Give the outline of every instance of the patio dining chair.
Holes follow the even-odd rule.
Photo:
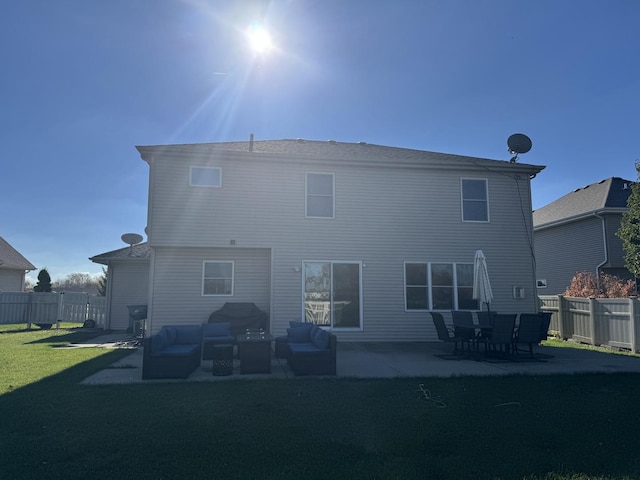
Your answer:
[[[524,313],[520,315],[519,324],[515,334],[513,342],[514,352],[516,355],[520,355],[520,345],[526,346],[528,350],[528,359],[536,359],[533,349],[534,345],[536,345],[540,342],[541,330],[543,319],[540,314],[532,314]]]
[[[488,326],[488,328],[481,328],[478,336],[481,338],[488,338],[491,336],[491,332],[493,324],[493,320],[497,312],[489,311],[478,311],[477,316],[479,325],[483,326]]]
[[[475,347],[476,335],[476,326],[473,321],[473,314],[469,311],[451,311],[455,335],[463,339],[463,342],[467,344],[470,350]]]
[[[459,349],[458,345],[462,346],[464,339],[456,335],[453,330],[449,329],[446,325],[442,314],[435,312],[430,312],[434,325],[436,328],[438,339],[443,342],[454,344],[454,350],[452,355],[435,354],[435,356],[445,359],[451,360],[456,359],[461,359],[460,355],[464,349]]]
[[[496,355],[503,359],[508,359],[512,348],[514,337],[515,323],[517,315],[515,314],[495,314],[493,321],[493,326],[490,337],[481,339],[481,340],[485,345],[485,353],[489,353],[489,347],[492,347],[492,355]]]

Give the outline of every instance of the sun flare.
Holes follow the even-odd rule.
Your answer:
[[[249,28],[247,33],[250,45],[253,51],[260,54],[266,53],[273,48],[273,44],[271,36],[267,30],[259,23],[254,23]]]

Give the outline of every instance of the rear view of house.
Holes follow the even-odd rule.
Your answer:
[[[623,212],[628,211],[627,200],[631,192],[631,181],[616,177],[612,177],[576,190],[533,212],[535,248],[537,264],[538,291],[541,295],[562,294],[570,284],[574,275],[579,272],[604,273],[617,276],[623,279],[634,279],[633,275],[626,269],[622,241],[615,234],[619,230]]]
[[[226,302],[252,302],[269,314],[272,334],[283,334],[290,320],[306,319],[334,332],[342,340],[373,341],[433,340],[437,337],[427,311],[478,310],[481,306],[472,298],[473,262],[475,250],[482,249],[486,257],[495,297],[492,308],[509,312],[534,312],[537,308],[532,240],[530,180],[545,167],[359,143],[291,140],[148,146],[137,147],[143,160],[149,164],[148,247],[148,331],[155,334],[163,325],[202,323]]]

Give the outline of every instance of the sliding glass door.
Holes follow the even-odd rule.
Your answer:
[[[322,326],[334,328],[361,328],[361,262],[335,262],[327,261],[325,262],[304,262],[304,305],[306,321]]]

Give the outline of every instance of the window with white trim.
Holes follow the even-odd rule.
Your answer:
[[[462,211],[462,220],[465,222],[489,222],[488,192],[488,184],[487,179],[461,178],[461,185]]]
[[[234,261],[203,261],[202,292],[202,296],[229,296],[233,295],[234,281]]]
[[[450,263],[404,262],[405,291],[405,307],[406,311],[419,310],[478,310],[478,301],[472,298],[473,288],[473,263]]]
[[[335,185],[333,173],[306,173],[306,203],[305,207],[306,217],[315,218],[334,218],[334,208],[335,200],[334,195]]]
[[[221,187],[222,181],[222,175],[221,168],[217,167],[190,166],[190,186],[199,187]]]

